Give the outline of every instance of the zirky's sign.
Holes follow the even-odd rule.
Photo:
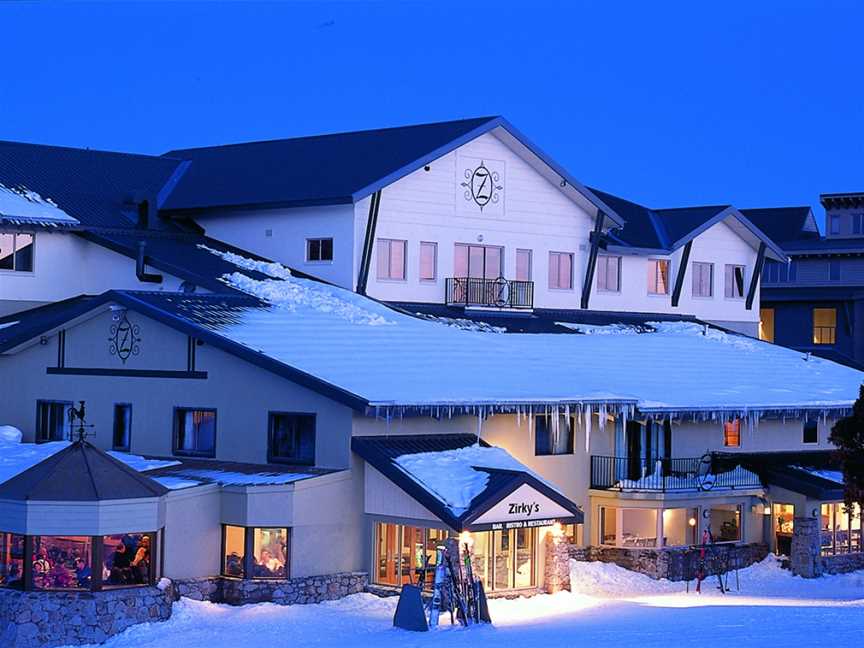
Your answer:
[[[573,512],[527,484],[523,484],[510,494],[505,496],[485,512],[472,521],[468,528],[473,531],[494,530],[502,530],[518,528],[529,528],[552,525],[557,521],[564,523],[579,522],[574,516]]]

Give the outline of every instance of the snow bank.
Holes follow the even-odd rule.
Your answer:
[[[536,475],[502,448],[474,446],[445,451],[410,454],[397,457],[394,462],[413,479],[435,495],[458,516],[468,509],[472,500],[486,489],[489,478],[489,473],[474,468],[493,468],[525,472]]]
[[[664,479],[661,461],[657,461],[654,472],[637,480],[623,479],[615,483],[615,488],[628,489],[649,490],[656,489],[658,484],[662,484],[668,490],[685,490],[694,488],[695,472],[684,475],[667,475]],[[760,484],[761,480],[758,475],[740,466],[736,466],[733,470],[718,474],[709,473],[702,475],[699,480],[704,490],[718,490],[740,488],[742,484]],[[721,474],[724,485],[716,485],[718,477]]]
[[[21,430],[13,426],[5,425],[0,425],[0,442],[16,444],[20,443],[23,437]]]
[[[41,196],[36,192],[23,187],[17,188],[9,188],[0,183],[0,219],[15,224],[37,224],[51,226],[62,225],[66,226],[79,224],[79,221],[62,210],[51,200]]]

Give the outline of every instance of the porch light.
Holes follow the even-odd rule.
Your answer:
[[[551,527],[550,531],[552,535],[552,537],[556,538],[560,538],[564,536],[564,531],[563,527],[560,522],[556,521]]]
[[[689,526],[691,527],[695,527],[697,523],[697,521],[695,517],[690,517],[688,521]]]
[[[770,504],[765,503],[767,504],[763,504],[763,515],[766,516],[770,516],[772,513]]]

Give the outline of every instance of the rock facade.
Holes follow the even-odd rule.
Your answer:
[[[364,591],[368,584],[368,575],[363,572],[348,572],[321,576],[273,580],[246,580],[223,577],[214,577],[176,581],[174,589],[178,598],[182,596],[197,600],[203,600],[234,605],[241,605],[250,603],[269,602],[284,605],[319,603],[328,600],[333,600]]]
[[[820,576],[822,572],[822,561],[820,557],[821,549],[821,533],[820,522],[816,518],[804,517],[794,517],[793,535],[791,542],[790,563],[793,574],[806,578],[814,578]]]
[[[832,574],[839,574],[864,569],[864,553],[854,553],[831,556],[824,556],[821,560],[823,573]]]
[[[708,549],[704,557],[698,548],[684,547],[673,547],[658,549],[644,548],[592,547],[576,547],[571,545],[569,553],[571,558],[580,561],[613,563],[632,571],[645,574],[654,579],[667,579],[673,581],[693,580],[701,572],[705,577],[729,569],[740,569],[762,560],[769,554],[767,545],[759,543],[739,545],[717,545]]]
[[[569,564],[570,554],[569,550],[570,546],[563,534],[547,533],[545,539],[544,589],[548,593],[554,593],[564,590],[571,590]]]
[[[4,648],[47,648],[55,646],[100,643],[135,624],[164,621],[170,618],[174,596],[170,581],[163,581],[164,587],[150,587],[92,592],[28,592],[0,589],[0,645]]]

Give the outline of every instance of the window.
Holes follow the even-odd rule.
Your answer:
[[[0,532],[0,587],[23,588],[24,543],[24,536],[15,534]]]
[[[864,213],[852,214],[852,228],[853,234],[859,235],[864,234]]]
[[[654,295],[664,295],[668,294],[669,288],[669,261],[662,259],[649,259],[648,264],[648,293]]]
[[[820,345],[834,344],[836,341],[836,309],[832,308],[813,308],[813,343]]]
[[[850,507],[841,502],[825,503],[821,505],[821,554],[826,555],[857,553],[862,552],[862,535],[861,530],[862,518],[860,509],[857,503]]]
[[[222,575],[237,578],[270,579],[286,579],[290,577],[290,530],[285,527],[243,527],[223,524],[222,547],[223,545]]]
[[[435,281],[437,278],[437,243],[431,242],[420,242],[420,262],[419,275],[420,281]]]
[[[528,249],[516,249],[516,262],[515,279],[518,281],[531,281],[532,277],[532,250]]]
[[[765,341],[774,343],[775,310],[772,308],[760,308],[759,339]]]
[[[535,423],[535,455],[539,456],[546,455],[553,455],[572,454],[574,450],[574,419],[560,414],[557,418],[547,415],[538,415],[534,417]]]
[[[569,290],[573,288],[573,255],[569,253],[555,252],[549,252],[549,288]]]
[[[104,586],[112,587],[143,585],[150,585],[154,579],[154,562],[152,556],[152,534],[138,533],[116,535],[104,536],[102,540],[103,544],[102,556],[103,566],[102,577]]]
[[[69,412],[72,406],[72,402],[60,401],[52,401],[38,400],[37,405],[36,443],[44,442],[68,440],[69,436],[68,432]]]
[[[606,545],[615,545],[617,541],[617,509],[610,507],[600,507],[599,543]]]
[[[200,409],[176,408],[174,427],[175,435],[174,453],[178,455],[185,455],[211,457],[215,456],[216,428],[216,409]]]
[[[740,428],[740,419],[735,419],[730,421],[726,421],[723,426],[724,440],[724,447],[740,447],[741,443]]]
[[[740,506],[730,504],[726,505],[722,504],[715,504],[709,511],[709,517],[710,531],[715,542],[731,542],[740,541],[742,537],[741,532],[741,510]]]
[[[288,578],[287,566],[289,553],[288,548],[288,532],[286,528],[255,528],[251,530],[253,534],[253,578]]]
[[[333,259],[333,238],[317,238],[315,239],[307,239],[306,244],[306,262],[331,262]]]
[[[454,249],[454,277],[461,278],[496,279],[503,276],[503,248],[495,246],[472,245],[457,243]]]
[[[596,269],[597,275],[597,290],[603,292],[620,292],[620,277],[621,257],[617,256],[600,255],[597,259],[597,265]]]
[[[33,540],[33,559],[32,568],[33,588],[38,589],[63,590],[90,589],[92,576],[92,538],[88,536],[35,536]]]
[[[4,270],[22,272],[33,272],[33,259],[34,235],[30,234],[16,234],[0,233],[0,271]]]
[[[127,403],[114,405],[113,436],[112,446],[114,450],[125,451],[129,452],[131,445],[131,429],[132,405]]]
[[[314,464],[315,460],[316,418],[314,414],[286,413],[270,412],[269,417],[269,428],[268,461],[272,462],[306,464]]]
[[[232,577],[243,578],[245,575],[245,528],[236,526],[226,525],[223,528],[223,550],[222,575]]]
[[[383,280],[395,280],[404,281],[406,278],[406,252],[407,242],[403,240],[382,239],[378,239],[377,244],[378,249],[377,254],[377,278]]]
[[[804,422],[803,429],[802,442],[805,444],[814,444],[818,443],[818,421],[814,419],[809,419]]]
[[[697,297],[709,298],[713,296],[713,264],[701,262],[693,262],[692,267],[692,296]]]
[[[831,214],[829,217],[829,233],[833,235],[838,235],[841,231],[841,217],[836,214]]]
[[[829,281],[840,281],[842,276],[842,262],[833,260],[828,262],[829,268]]]
[[[699,513],[697,508],[677,508],[673,509],[664,509],[662,515],[664,542],[665,546],[685,546],[698,544],[698,525]]]
[[[744,266],[725,264],[725,297],[733,299],[744,299],[744,278],[745,270]]]

